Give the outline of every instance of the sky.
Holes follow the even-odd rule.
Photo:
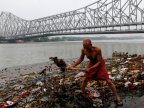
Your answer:
[[[94,2],[98,0],[0,0],[0,14],[2,11],[6,12],[10,12],[19,17],[27,20],[31,20],[40,18],[45,17],[52,15],[59,14],[61,13],[70,11],[81,8]]]
[[[10,12],[15,15],[23,19],[28,20],[32,20],[40,18],[47,17],[49,16],[58,14],[75,10],[86,6],[99,0],[0,0],[0,13],[3,12]],[[143,8],[144,0],[143,0],[143,4],[142,2],[141,4]],[[137,0],[139,1],[141,0]]]
[[[85,6],[95,2],[99,0],[0,0],[0,14],[2,11],[6,12],[10,12],[16,15],[17,16],[22,18],[28,20],[36,19],[49,16],[52,15],[59,14],[61,13],[70,11],[81,8]],[[141,4],[143,8],[144,3],[144,0],[142,0],[143,2]],[[136,0],[139,1],[141,1],[140,0]],[[121,0],[124,1],[126,0]]]

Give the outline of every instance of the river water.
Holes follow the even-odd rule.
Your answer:
[[[8,67],[18,66],[31,64],[45,62],[49,61],[49,57],[58,56],[59,58],[68,59],[75,58],[79,57],[80,53],[80,49],[82,48],[82,41],[76,41],[74,42],[48,42],[30,43],[25,43],[7,44],[0,44],[0,69],[2,69]],[[122,52],[127,52],[130,54],[139,54],[143,55],[144,53],[144,40],[101,40],[97,41],[93,41],[93,45],[94,44],[100,47],[101,47],[103,56],[105,58],[111,57],[113,52],[115,51]]]

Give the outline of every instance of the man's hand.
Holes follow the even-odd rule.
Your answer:
[[[73,70],[74,66],[70,64],[66,67],[66,70]]]
[[[65,69],[70,70],[80,71],[80,68],[75,67],[72,65],[67,65],[69,66]]]
[[[86,71],[84,72],[89,73],[91,69],[91,68],[88,68],[84,70]]]
[[[74,67],[74,66],[70,64],[70,65],[67,66],[67,69],[73,69]]]

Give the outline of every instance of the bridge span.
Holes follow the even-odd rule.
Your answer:
[[[143,10],[144,1],[142,0],[99,0],[91,4],[76,10],[46,17],[38,19],[30,20],[25,20],[16,16],[11,13],[7,12],[2,12],[0,15],[0,39],[7,40],[13,40],[29,38],[44,37],[48,36],[65,35],[69,35],[90,34],[111,34],[132,33],[144,33],[144,8]]]

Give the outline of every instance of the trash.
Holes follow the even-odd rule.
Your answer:
[[[24,88],[24,85],[21,85],[17,84],[12,87],[16,90],[19,90]]]
[[[103,104],[101,99],[97,98],[96,97],[93,101],[93,106],[96,107],[101,107],[99,108],[103,107]]]
[[[100,95],[99,91],[91,87],[88,89],[89,95],[91,98],[96,98],[100,97]]]
[[[29,96],[30,94],[31,93],[27,90],[23,92],[22,91],[22,96],[23,98]]]
[[[76,76],[75,74],[75,78],[84,76],[84,72],[79,72]]]
[[[6,101],[6,103],[8,106],[12,106],[17,103],[14,102],[12,101]]]
[[[36,83],[36,85],[41,86],[45,85],[44,84],[43,82],[39,81]]]
[[[44,102],[47,101],[48,101],[48,97],[46,96],[44,96],[44,97],[40,99],[40,100]]]
[[[82,91],[80,90],[75,90],[76,93],[82,93]]]
[[[89,81],[86,87],[87,92],[86,96],[82,92],[80,87],[82,79],[84,72],[80,72],[78,73],[74,71],[64,72],[65,66],[63,63],[64,69],[61,64],[51,64],[53,65],[45,66],[40,66],[40,68],[37,72],[37,74],[35,70],[31,70],[35,72],[35,73],[25,75],[21,75],[12,80],[8,81],[5,83],[0,83],[0,108],[6,108],[10,107],[14,108],[16,104],[16,108],[72,108],[94,108],[92,107],[101,108],[103,107],[108,108],[114,108],[112,107],[108,107],[109,105],[115,103],[111,100],[113,100],[113,96],[111,92],[108,88],[106,83],[105,82]],[[144,93],[140,91],[144,91],[144,69],[143,60],[141,59],[136,59],[136,56],[125,55],[128,57],[119,56],[119,52],[113,58],[106,59],[107,63],[106,64],[108,71],[109,76],[113,81],[114,82],[118,92],[121,96],[123,100],[124,99],[128,100],[127,96],[138,97],[143,96],[144,94]],[[44,73],[48,70],[52,72],[47,72],[46,74],[39,74],[40,70],[43,70]],[[83,61],[83,67],[86,67],[87,61]],[[56,66],[59,65],[60,69]],[[51,69],[49,70],[49,66],[50,66]],[[26,70],[24,71],[28,70],[30,69],[24,69]],[[57,60],[59,60],[58,57]],[[20,68],[19,71],[21,70]]]
[[[59,85],[62,85],[64,80],[65,79],[60,79],[60,81]]]
[[[25,108],[39,108],[38,105],[37,107],[35,102],[30,102],[32,103],[26,104]]]
[[[14,99],[13,97],[12,101],[17,102],[20,100],[21,100],[21,96],[14,96]]]
[[[16,102],[11,101],[7,101],[3,104],[5,105],[0,106],[0,108],[7,108],[14,107],[16,104]]]
[[[47,92],[47,89],[45,88],[42,90],[45,92]]]
[[[140,82],[135,82],[132,84],[137,86],[141,84]]]
[[[38,93],[41,89],[41,87],[38,87],[31,90],[32,95],[33,94]]]
[[[125,86],[126,87],[127,87],[132,84],[130,81],[128,81],[124,84]]]

